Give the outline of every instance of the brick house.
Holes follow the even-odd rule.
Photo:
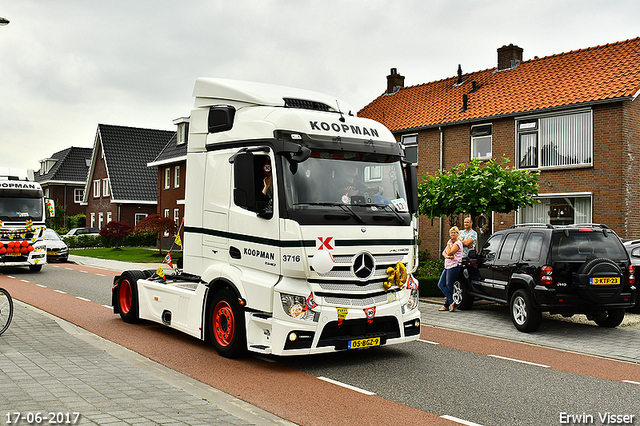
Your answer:
[[[172,121],[177,127],[176,133],[153,161],[147,164],[148,167],[157,169],[157,214],[164,217],[169,217],[173,219],[179,229],[184,215],[185,200],[186,164],[187,146],[189,119],[183,117]],[[162,249],[168,249],[172,247],[179,250],[181,248],[172,244],[176,238],[172,235],[164,234],[161,240]],[[183,230],[180,230],[181,240],[184,236]]]
[[[57,207],[64,209],[63,223],[66,227],[66,217],[85,213],[86,206],[82,205],[89,166],[91,160],[92,148],[71,147],[54,153],[51,157],[40,160],[40,169],[34,173],[34,180],[40,183],[43,188],[46,197],[53,199]]]
[[[491,232],[519,223],[533,222],[559,224],[592,222],[607,224],[623,238],[640,237],[640,188],[637,184],[640,174],[634,160],[640,157],[640,101],[636,101],[640,88],[640,38],[523,61],[523,49],[512,44],[497,49],[497,68],[463,74],[459,66],[455,77],[404,88],[404,78],[394,68],[387,78],[387,90],[359,112],[359,116],[371,118],[384,123],[405,146],[407,157],[417,164],[419,175],[450,169],[473,158],[498,160],[504,155],[510,158],[513,167],[540,171],[539,205],[506,214],[489,213],[482,241]],[[432,258],[439,254],[451,223],[462,224],[461,218],[433,220],[420,217],[421,248],[429,250]]]
[[[147,163],[155,159],[159,153],[175,135],[175,131],[169,131],[99,124],[94,142],[90,167],[86,183],[83,201],[86,205],[87,226],[100,228],[112,220],[125,222],[132,226],[151,214],[155,214],[157,210],[157,175],[155,170],[147,167]]]

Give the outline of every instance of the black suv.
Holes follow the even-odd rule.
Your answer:
[[[522,332],[535,331],[540,325],[542,311],[569,317],[575,314],[586,314],[589,319],[604,327],[616,327],[623,321],[626,307],[633,307],[636,295],[635,269],[619,237],[605,225],[589,224],[562,226],[539,224],[514,225],[508,229],[496,232],[489,238],[478,254],[471,252],[458,279],[454,284],[454,301],[462,309],[470,309],[475,297],[507,304],[515,327]]]

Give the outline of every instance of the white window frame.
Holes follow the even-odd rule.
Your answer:
[[[163,212],[165,218],[169,218],[170,216],[170,210],[169,208],[165,208]],[[169,237],[169,231],[167,230],[165,230],[162,236],[166,238]]]
[[[180,166],[178,165],[174,167],[174,182],[173,187],[175,188],[179,188],[180,186]]]
[[[404,146],[405,157],[407,160],[411,160],[414,165],[418,164],[419,153],[418,134],[414,133],[414,134],[401,135],[401,141],[403,148]],[[413,156],[415,152],[415,157]]]
[[[166,167],[164,170],[164,189],[170,189],[171,185],[171,169],[170,167]]]
[[[75,188],[74,191],[74,203],[79,204],[83,202],[84,196],[84,189],[82,188]]]
[[[102,178],[102,196],[104,197],[108,197],[110,194],[110,189],[109,180],[108,178],[104,178],[103,180]]]
[[[101,230],[104,224],[104,216],[103,212],[99,212],[98,215],[98,228]]]
[[[488,160],[492,159],[492,124],[488,123],[483,124],[471,126],[470,143],[470,147],[471,159]],[[482,142],[486,142],[488,139],[490,149],[489,152],[480,153],[477,145]]]
[[[90,227],[93,228],[95,227],[96,218],[95,213],[90,213],[90,223],[91,223]]]
[[[593,153],[594,145],[593,140],[594,128],[593,111],[589,109],[581,109],[562,113],[548,114],[518,118],[516,121],[515,132],[516,167],[524,169],[553,169],[593,167]],[[549,155],[543,156],[543,150],[557,140],[562,140],[555,148],[557,156]],[[525,143],[532,155],[524,162],[521,152]],[[562,163],[560,158],[568,158],[568,156],[575,156],[577,162]],[[568,129],[564,132],[550,134],[554,126],[563,130]],[[544,164],[546,161],[558,161],[558,164]],[[529,138],[528,142],[523,138]]]
[[[111,222],[112,222],[112,212],[107,212],[107,222],[106,222],[107,224]]]
[[[93,181],[93,197],[95,198],[99,198],[100,196],[101,184],[99,179]]]
[[[173,211],[173,218],[177,228],[178,226],[179,228],[180,218],[180,209],[178,208],[174,208]]]
[[[177,145],[180,145],[184,144],[187,140],[188,123],[179,123],[177,127]]]
[[[531,222],[533,221],[527,218],[534,215],[533,223],[552,223],[551,215],[547,212],[550,207],[550,201],[547,206],[546,200],[559,200],[566,199],[569,204],[573,204],[573,220],[572,224],[579,223],[589,223],[593,221],[593,201],[594,197],[592,192],[580,192],[576,193],[562,193],[540,194],[534,198],[542,202],[540,204],[529,207],[519,208],[516,215],[516,224]],[[576,199],[581,199],[583,203],[588,200],[589,205],[586,210],[582,205],[582,217],[576,221]],[[536,215],[538,219],[544,219],[544,221],[540,220],[536,220]],[[523,211],[526,209],[530,211],[527,212]]]
[[[135,213],[134,218],[134,224],[136,225],[141,221],[145,219],[148,215],[147,213]]]

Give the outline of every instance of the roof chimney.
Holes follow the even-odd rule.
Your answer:
[[[387,77],[387,89],[386,93],[391,94],[395,93],[400,90],[400,88],[404,87],[404,81],[405,77],[398,74],[396,68],[391,68],[390,73]]]
[[[517,46],[511,44],[497,49],[498,59],[497,70],[500,71],[504,70],[513,69],[520,65],[522,58],[523,49]]]

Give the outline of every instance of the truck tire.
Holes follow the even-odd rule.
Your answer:
[[[602,327],[614,328],[621,324],[624,318],[625,314],[625,309],[620,308],[609,310],[605,313],[594,316],[594,322]]]
[[[223,289],[214,296],[208,316],[208,327],[211,340],[217,352],[222,356],[229,358],[238,358],[245,354],[247,348],[244,313],[239,304],[237,295],[231,289]]]
[[[517,289],[511,297],[509,306],[513,324],[520,332],[532,332],[538,329],[541,323],[542,315],[541,310],[533,306],[530,296],[524,289]]]
[[[118,293],[116,299],[122,320],[128,323],[137,323],[139,320],[139,304],[137,286],[137,280],[148,278],[142,271],[132,270],[123,272],[118,283]]]
[[[453,300],[455,304],[459,306],[459,309],[466,310],[470,309],[472,306],[474,301],[473,297],[469,292],[466,283],[458,277],[453,285]]]

